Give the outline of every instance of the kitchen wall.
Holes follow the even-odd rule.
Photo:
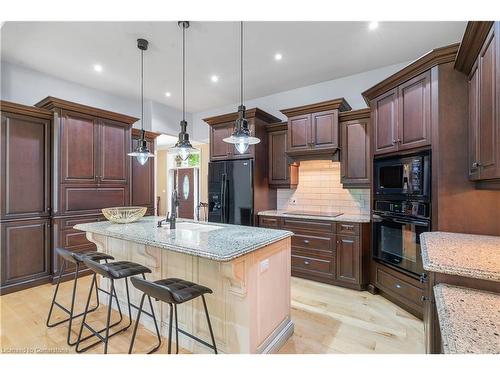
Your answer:
[[[278,189],[277,194],[277,208],[280,210],[303,210],[321,212],[325,213],[332,212],[340,212],[350,214],[370,214],[370,195],[368,189],[343,189],[340,180],[340,162],[333,162],[325,160],[301,161],[299,171],[299,186],[295,189]]]
[[[50,95],[59,98],[124,114],[140,118],[141,111],[139,98],[120,96],[95,89],[14,64],[1,60],[1,66],[0,77],[1,99],[27,105],[32,105]],[[177,135],[179,131],[179,123],[182,118],[182,111],[151,100],[145,100],[144,113],[144,129],[172,135]],[[186,116],[189,123],[192,123],[191,113]],[[139,120],[133,127],[140,127]]]
[[[278,110],[292,107],[315,103],[340,97],[344,97],[353,109],[359,109],[367,107],[361,95],[362,92],[396,72],[409,63],[406,62],[336,79],[315,84],[258,98],[250,99],[245,99],[245,104],[247,108],[257,107],[285,121],[286,117]],[[202,119],[212,116],[228,113],[235,112],[238,106],[237,102],[232,104],[221,107],[193,113],[192,121],[194,130],[193,138],[199,141],[208,141],[208,126]]]

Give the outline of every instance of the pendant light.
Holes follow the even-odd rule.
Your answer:
[[[190,25],[188,21],[179,21],[178,24],[182,29],[182,102],[182,120],[180,123],[181,130],[178,136],[178,140],[174,147],[170,148],[168,152],[169,154],[173,154],[179,156],[182,161],[186,161],[191,154],[198,154],[200,151],[192,146],[189,140],[189,135],[186,130],[187,126],[187,122],[185,119],[185,62],[185,34],[186,30]]]
[[[246,108],[243,104],[243,21],[240,21],[240,92],[240,104],[238,108],[238,117],[234,125],[233,132],[231,136],[223,139],[224,142],[234,144],[237,151],[241,154],[245,153],[248,149],[249,145],[253,145],[260,142],[259,138],[251,136],[248,121],[245,117],[245,112]]]
[[[144,137],[144,98],[144,52],[148,47],[148,41],[144,39],[137,39],[137,46],[141,52],[141,133],[139,141],[135,151],[128,154],[129,156],[136,157],[137,161],[142,165],[145,165],[149,158],[154,156],[147,147],[147,143]]]

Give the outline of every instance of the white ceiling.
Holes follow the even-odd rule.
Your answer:
[[[245,97],[254,98],[415,59],[433,48],[460,41],[467,22],[381,22],[378,29],[369,31],[367,22],[245,22]],[[92,87],[125,96],[139,97],[139,51],[136,47],[136,39],[140,37],[150,40],[150,48],[145,54],[145,94],[147,98],[181,109],[181,31],[176,22],[6,22],[1,30],[1,47],[2,59]],[[192,22],[187,32],[187,111],[194,112],[237,102],[239,98],[239,22]],[[97,62],[103,66],[102,73],[96,73],[92,68]],[[219,75],[219,82],[214,84],[210,79],[212,74]],[[282,61],[274,61],[274,55],[278,52],[283,55]],[[170,99],[164,95],[167,91],[172,93]]]

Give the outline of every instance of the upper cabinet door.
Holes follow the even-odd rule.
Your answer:
[[[212,161],[229,159],[231,151],[233,146],[223,141],[223,139],[231,135],[232,128],[228,124],[219,125],[211,126],[210,137],[210,158]]]
[[[1,192],[0,217],[4,219],[50,216],[50,177],[49,170],[50,150],[49,145],[50,121],[38,118],[5,112],[3,112],[1,119],[1,136],[0,155],[1,165],[0,180]]]
[[[288,119],[288,138],[287,151],[299,151],[308,150],[310,147],[312,142],[311,137],[311,114],[304,114],[306,115],[293,116]]]
[[[390,152],[397,151],[398,147],[397,140],[397,100],[397,89],[394,89],[372,100],[373,137],[374,154],[382,154]]]
[[[469,179],[476,180],[480,179],[478,136],[479,128],[479,71],[478,66],[476,63],[469,76],[468,87],[468,162]]]
[[[124,124],[108,120],[100,120],[99,145],[99,169],[99,182],[103,183],[118,184],[127,184],[128,178],[128,168],[130,160],[128,154],[130,147],[130,128]]]
[[[338,110],[330,110],[328,111],[319,112],[311,114],[311,125],[310,142],[315,149],[330,148],[338,148]]]
[[[98,126],[97,121],[94,117],[67,111],[62,111],[61,118],[61,143],[60,154],[61,164],[61,183],[88,183],[93,184],[97,182],[97,161],[96,163],[97,152]]]
[[[498,177],[498,170],[497,149],[499,140],[497,132],[496,105],[496,54],[495,27],[492,28],[483,46],[478,58],[479,72],[479,131],[478,135],[479,139],[479,152],[480,174],[480,179],[488,179]]]
[[[399,150],[411,149],[431,144],[431,114],[430,75],[430,71],[426,71],[410,80],[399,86],[398,103],[398,136]]]
[[[361,119],[344,122],[340,124],[341,130],[341,181],[345,188],[347,187],[370,188],[370,173],[371,159],[370,148],[369,123],[369,119]]]

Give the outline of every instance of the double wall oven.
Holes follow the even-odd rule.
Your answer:
[[[415,155],[375,159],[374,164],[374,202],[372,215],[373,257],[378,260],[417,275],[423,272],[419,237],[421,233],[431,230],[430,161],[430,151],[414,154]]]

